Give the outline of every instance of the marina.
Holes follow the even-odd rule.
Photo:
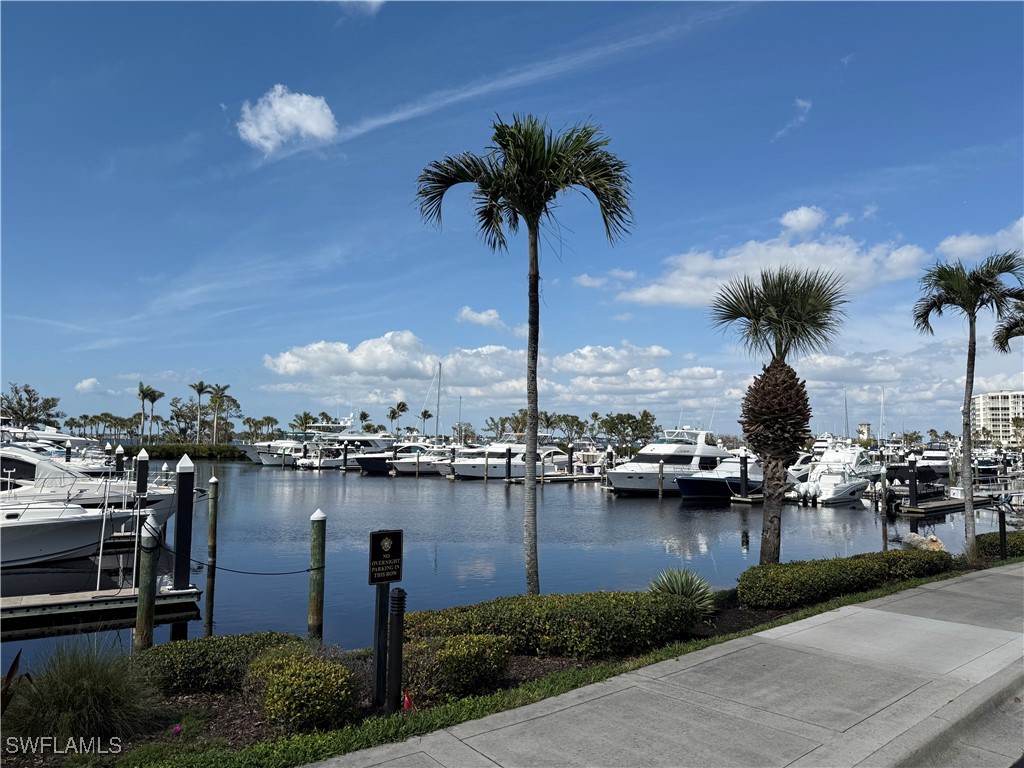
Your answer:
[[[523,553],[523,485],[500,480],[451,482],[440,476],[369,476],[333,470],[303,472],[242,462],[196,462],[196,488],[206,487],[215,475],[220,489],[217,544],[216,601],[212,623],[214,635],[269,630],[306,634],[311,515],[319,508],[326,516],[324,640],[348,648],[367,647],[371,642],[374,595],[366,576],[369,533],[376,530],[404,530],[405,560],[402,588],[408,592],[409,610],[441,608],[525,592]],[[676,497],[626,496],[609,493],[598,481],[545,483],[538,486],[540,584],[543,592],[642,590],[664,567],[677,566],[697,571],[717,589],[733,588],[740,573],[758,562],[761,532],[761,507],[755,504],[686,502]],[[903,516],[889,523],[863,500],[847,506],[809,507],[786,505],[782,520],[782,557],[784,561],[842,556],[900,546],[899,538],[911,530],[911,519]],[[89,559],[45,567],[4,569],[4,599],[40,593],[74,593],[96,588],[96,564]],[[191,583],[202,591],[207,577],[207,505],[197,505],[193,522]],[[963,514],[951,512],[922,519],[919,531],[937,536],[954,554],[962,549]],[[27,658],[57,639],[6,640],[1,647],[5,659],[24,647]],[[124,555],[110,554],[104,564],[104,589],[114,588]],[[988,507],[976,510],[978,533],[997,531],[996,513]],[[132,631],[112,629],[101,635],[130,648]],[[155,643],[167,640],[168,627],[156,627]],[[202,622],[191,622],[189,636],[202,635]],[[160,569],[166,581],[170,556],[167,552]],[[176,517],[172,517],[167,542],[171,542]]]

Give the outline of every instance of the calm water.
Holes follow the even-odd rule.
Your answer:
[[[369,533],[378,529],[405,530],[403,583],[410,611],[470,603],[525,591],[522,533],[523,487],[492,481],[451,481],[435,476],[390,478],[329,471],[305,472],[240,463],[197,463],[196,486],[206,487],[212,474],[219,478],[218,565],[224,569],[261,572],[302,571],[309,563],[310,515],[319,507],[328,517],[324,640],[348,648],[371,645],[374,590],[367,582]],[[733,588],[740,573],[759,560],[761,508],[741,506],[696,506],[673,499],[615,497],[595,483],[543,485],[538,488],[540,585],[543,592],[643,589],[666,566],[687,566],[700,573],[716,588]],[[309,574],[251,575],[220,570],[216,579],[215,634],[230,634],[261,629],[306,634]],[[782,560],[843,556],[882,549],[882,520],[860,503],[851,507],[818,509],[787,506],[783,513]],[[947,515],[937,524],[921,527],[921,534],[935,533],[954,554],[962,549],[963,515]],[[193,559],[206,561],[208,516],[204,505],[194,516]],[[8,660],[22,646],[30,659],[54,640],[4,642],[3,657]],[[978,512],[978,532],[996,530],[996,514],[984,509]],[[83,571],[67,589],[93,588],[96,574]],[[106,634],[123,647],[131,647],[130,630]],[[192,578],[197,587],[205,588],[206,570],[197,565]],[[900,518],[888,534],[909,532],[909,522]],[[191,623],[190,637],[202,636],[202,621]],[[4,594],[11,594],[15,582],[4,575]],[[167,627],[157,628],[157,643],[167,639]]]

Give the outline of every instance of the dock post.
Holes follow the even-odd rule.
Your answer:
[[[391,589],[390,598],[390,622],[388,642],[387,683],[385,710],[386,714],[392,714],[398,711],[401,705],[401,687],[403,668],[403,650],[404,618],[407,594],[405,590],[400,588]]]
[[[568,449],[568,475],[575,475],[574,468],[574,446],[572,442],[570,442],[567,447]]]
[[[512,457],[511,452],[511,448],[507,447],[505,450],[505,479],[507,483],[512,477],[511,470],[511,461]]]
[[[344,440],[343,445],[343,462],[342,469],[347,471],[348,467],[348,462],[349,442]]]
[[[740,456],[740,496],[744,498],[748,497],[748,456],[744,454]]]
[[[658,473],[658,497],[663,498],[664,467],[664,460],[659,460]]]
[[[214,595],[215,589],[217,537],[217,524],[219,489],[219,480],[213,475],[209,481],[208,504],[208,540],[207,573],[205,594],[206,606],[204,624],[204,636],[209,637],[213,634]]]
[[[137,599],[136,621],[133,647],[136,652],[152,646],[155,608],[157,565],[159,550],[159,526],[154,515],[150,514],[142,529],[139,577],[136,583]]]
[[[173,590],[183,590],[189,588],[192,540],[194,493],[194,465],[186,453],[176,465],[176,487],[177,505],[175,515],[173,582]],[[188,622],[176,622],[171,625],[170,640],[187,640]]]
[[[909,489],[908,506],[912,508],[917,508],[917,459],[913,456],[908,456]]]
[[[325,576],[326,522],[326,514],[319,508],[311,515],[310,554],[310,571],[308,617],[308,639],[322,642],[323,636],[323,623]]]
[[[71,459],[72,451],[72,444],[70,439],[68,439],[65,444],[65,463],[70,463]]]
[[[376,708],[385,704],[387,677],[387,634],[389,595],[387,583],[376,584],[375,605],[374,660],[374,690],[371,704]]]
[[[148,479],[149,457],[144,448],[137,454],[136,489],[136,496],[145,496],[148,491]]]
[[[998,525],[999,553],[1001,561],[1007,559],[1007,541],[1006,518],[1006,512],[1001,506],[998,511]]]
[[[117,476],[120,477],[124,475],[124,449],[119,443],[115,450],[115,471]]]

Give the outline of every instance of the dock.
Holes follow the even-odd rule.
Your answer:
[[[557,474],[553,475],[546,475],[542,477],[538,475],[537,480],[537,484],[561,483],[600,482],[603,478],[598,474]],[[507,479],[503,477],[498,479],[509,484],[523,484],[526,478],[513,478]]]
[[[0,640],[24,639],[84,632],[134,627],[137,604],[137,596],[131,588],[0,597]],[[156,596],[155,611],[157,623],[188,621],[199,617],[198,601],[202,593],[198,588],[191,587],[180,590],[159,589]]]

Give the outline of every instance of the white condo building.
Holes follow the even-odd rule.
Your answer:
[[[1014,419],[1024,419],[1024,391],[1003,391],[973,396],[971,402],[971,414],[973,433],[978,434],[987,429],[992,441],[1007,447],[1021,448],[1020,429],[1014,430]]]

